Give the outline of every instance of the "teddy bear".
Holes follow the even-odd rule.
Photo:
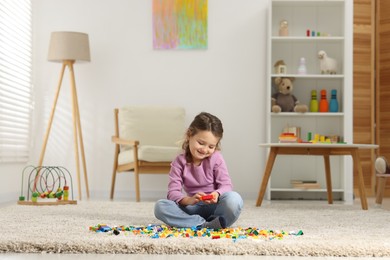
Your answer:
[[[293,90],[293,84],[294,78],[288,77],[275,77],[275,83],[278,88],[278,92],[272,95],[271,111],[276,113],[283,112],[299,112],[304,113],[308,111],[308,107],[304,104],[300,104],[297,98],[292,94]]]

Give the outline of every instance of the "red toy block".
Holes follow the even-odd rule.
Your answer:
[[[209,195],[203,195],[201,198],[201,200],[209,200],[213,199],[213,195],[211,194],[207,194]]]

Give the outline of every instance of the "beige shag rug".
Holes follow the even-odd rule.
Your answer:
[[[390,256],[390,212],[379,208],[371,208],[367,211],[362,211],[359,205],[351,205],[337,204],[329,205],[324,201],[273,201],[260,207],[255,207],[255,201],[246,201],[242,214],[235,226],[240,227],[256,227],[260,229],[266,229],[290,231],[302,230],[305,234],[301,236],[285,236],[282,240],[246,239],[233,240],[225,238],[221,239],[201,238],[175,238],[155,239],[145,236],[126,235],[124,231],[117,236],[106,233],[97,233],[89,230],[90,225],[105,224],[112,226],[128,225],[143,226],[150,224],[161,224],[153,215],[154,202],[92,201],[79,201],[77,205],[47,206],[8,205],[0,208],[0,223],[1,227],[0,244],[0,253],[57,253],[82,254],[86,253],[105,254],[179,254],[252,255],[295,256]]]

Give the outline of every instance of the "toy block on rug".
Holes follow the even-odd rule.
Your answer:
[[[180,238],[199,238],[203,237],[213,239],[231,239],[235,241],[241,239],[254,239],[271,240],[276,239],[280,240],[287,236],[300,236],[304,234],[302,230],[286,232],[282,230],[259,229],[250,227],[246,228],[238,227],[234,228],[212,229],[198,227],[186,228],[181,228],[171,227],[164,225],[133,226],[116,226],[112,227],[105,224],[98,224],[98,225],[89,227],[89,230],[99,233],[105,233],[117,235],[121,234],[128,235],[143,235],[154,239],[163,238],[179,237]]]

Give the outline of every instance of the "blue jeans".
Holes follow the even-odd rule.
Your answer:
[[[162,199],[156,202],[154,210],[155,217],[171,227],[193,227],[198,226],[219,216],[223,216],[226,220],[226,225],[231,226],[238,218],[241,212],[243,205],[243,201],[241,197],[237,192],[231,191],[222,194],[219,198],[219,202],[215,204],[205,204],[201,202],[194,205],[182,206],[171,200],[166,199]]]

